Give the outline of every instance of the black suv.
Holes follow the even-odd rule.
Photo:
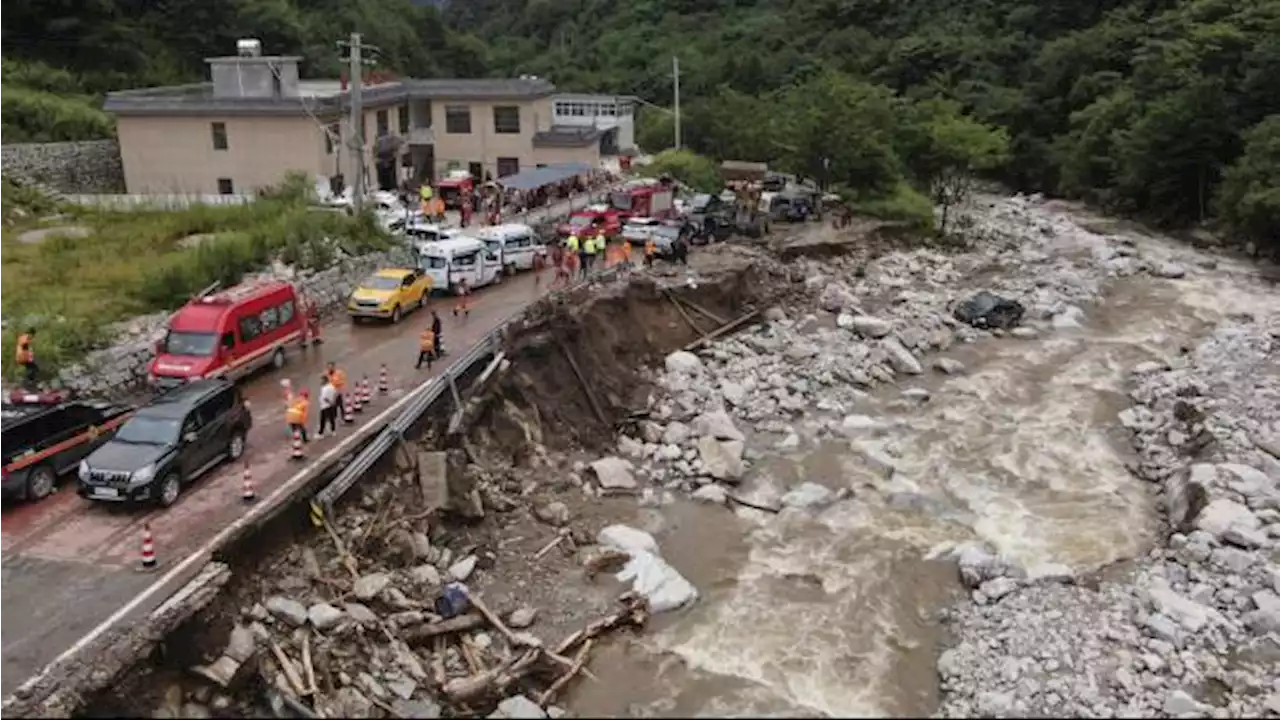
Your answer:
[[[126,420],[132,408],[108,403],[88,400],[66,400],[58,394],[30,394],[14,393],[11,402],[4,402],[2,412],[3,500],[36,500],[46,497],[56,489],[60,476],[75,469],[79,461],[109,439],[119,425]]]
[[[87,457],[79,466],[79,494],[86,499],[114,502],[150,501],[166,507],[175,502],[183,488],[225,459],[238,460],[244,452],[246,437],[252,423],[250,414],[239,391],[233,383],[223,378],[191,382],[159,396],[141,408],[121,426],[114,437]]]

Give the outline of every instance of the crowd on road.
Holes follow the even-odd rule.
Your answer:
[[[517,215],[565,201],[581,193],[596,192],[619,182],[620,177],[602,169],[531,189],[507,189],[489,179],[478,187],[464,187],[453,202],[447,203],[440,190],[429,183],[421,183],[416,190],[417,202],[423,216],[443,224],[450,203],[458,209],[461,228],[471,227],[479,212],[481,225],[501,225],[503,216]],[[412,205],[414,192],[407,183],[401,189],[402,200],[408,205]]]

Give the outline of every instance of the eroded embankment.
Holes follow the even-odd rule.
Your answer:
[[[352,492],[327,531],[308,531],[273,548],[260,545],[255,558],[236,567],[221,597],[159,643],[152,656],[83,707],[82,716],[137,714],[172,717],[302,715],[306,709],[332,715],[430,717],[488,713],[503,697],[523,695],[538,701],[564,669],[536,665],[511,683],[497,682],[460,692],[457,685],[522,657],[516,642],[484,621],[460,628],[441,625],[434,604],[443,581],[460,578],[512,627],[551,643],[618,611],[616,582],[594,580],[602,556],[591,547],[600,527],[632,517],[634,504],[623,498],[601,497],[573,461],[580,450],[611,443],[616,426],[647,405],[643,365],[716,329],[714,317],[732,320],[762,309],[775,298],[796,289],[786,271],[759,252],[723,246],[694,257],[689,268],[666,268],[543,301],[509,330],[501,368],[466,403],[464,433],[443,438],[443,419],[411,448],[404,448]],[[700,308],[677,306],[668,291]],[[520,701],[508,701],[505,712],[519,712]]]

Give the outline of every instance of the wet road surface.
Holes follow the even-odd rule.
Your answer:
[[[377,416],[423,380],[442,373],[449,363],[492,329],[546,291],[552,274],[545,270],[540,288],[528,272],[481,290],[472,297],[470,318],[453,318],[454,298],[438,298],[393,326],[376,322],[352,323],[344,314],[323,326],[323,345],[291,350],[285,367],[278,371],[266,370],[240,383],[254,419],[243,463],[224,463],[185,489],[177,503],[169,509],[128,508],[91,502],[76,496],[74,477],[65,478],[61,490],[45,500],[7,510],[3,516],[2,613],[4,621],[2,691],[7,695],[148,587],[182,559],[201,550],[221,530],[254,507],[241,502],[242,470],[250,468],[260,504],[299,471]],[[313,399],[308,428],[313,433],[317,426],[320,378],[329,360],[345,370],[351,384],[367,375],[375,397],[353,425],[340,425],[337,436],[310,439],[306,461],[291,461],[281,380],[289,377],[295,389],[309,387]],[[444,346],[451,354],[431,370],[414,370],[419,332],[430,323],[432,308],[442,316]],[[138,571],[143,524],[150,522],[160,573]],[[385,364],[391,392],[377,396],[378,374]],[[156,605],[168,594],[159,593]]]

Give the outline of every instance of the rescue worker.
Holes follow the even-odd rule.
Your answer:
[[[546,263],[546,258],[544,254],[540,252],[535,252],[533,260],[533,271],[535,279],[535,287],[540,287],[542,273]]]
[[[306,428],[306,424],[309,413],[309,391],[303,387],[292,400],[286,412],[286,419],[291,433],[298,432],[303,442],[309,442]]]
[[[321,377],[322,384],[320,394],[320,405],[319,428],[317,434],[318,439],[324,439],[326,424],[329,428],[331,433],[336,435],[337,419],[340,407],[337,392],[330,375],[326,374]]]
[[[471,221],[473,210],[473,200],[471,191],[467,191],[462,198],[460,206],[460,220],[462,228],[467,228]]]
[[[434,193],[429,183],[424,183],[419,187],[420,207],[423,216],[430,217],[431,213],[431,201]]]
[[[554,277],[551,287],[555,287],[560,284],[562,280],[566,286],[569,284],[569,259],[570,255],[566,253],[563,245],[557,243],[551,247],[551,262],[554,268]]]
[[[469,316],[469,304],[468,300],[470,291],[467,281],[464,278],[459,280],[457,291],[457,300],[453,310],[453,314],[456,318],[461,310],[464,318]]]
[[[15,361],[24,371],[24,385],[30,388],[35,386],[38,374],[38,367],[36,363],[32,344],[36,330],[29,327],[26,332],[19,336],[16,344]]]
[[[583,273],[584,277],[588,276],[593,272],[595,257],[598,250],[597,241],[597,236],[589,236],[584,239],[583,244],[584,253],[583,262]]]
[[[345,390],[347,382],[346,372],[338,368],[334,362],[330,361],[327,364],[326,376],[334,388],[336,395],[337,408],[343,408],[345,401]]]
[[[437,357],[442,357],[444,353],[442,330],[442,322],[434,308],[431,311],[431,329],[434,336],[434,341],[435,353]]]
[[[436,340],[435,333],[428,327],[421,332],[419,342],[419,351],[416,364],[414,369],[420,369],[424,361],[426,361],[428,371],[430,371],[435,354],[435,346]]]
[[[320,317],[318,306],[310,297],[304,299],[305,306],[306,328],[304,336],[303,345],[306,346],[309,338],[310,343],[317,345],[323,343],[320,326],[321,326]]]
[[[644,249],[644,263],[646,267],[651,267],[656,256],[657,251],[656,244],[652,238],[647,238]]]
[[[581,248],[581,241],[576,232],[570,234],[566,241],[566,249],[569,255],[577,261],[582,261],[584,254]],[[570,266],[570,279],[573,279],[576,274],[576,268]],[[579,265],[583,264],[579,262]]]
[[[442,225],[445,221],[446,216],[445,214],[446,210],[443,198],[437,195],[432,199],[433,207],[433,211],[432,213],[437,223]]]
[[[625,264],[629,270],[632,263],[633,246],[630,240],[624,237],[620,258],[621,262]]]

